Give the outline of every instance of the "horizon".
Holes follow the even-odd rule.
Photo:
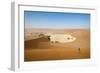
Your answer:
[[[30,28],[25,28],[23,29],[27,29],[40,30],[90,30],[90,28],[36,28],[28,27]]]

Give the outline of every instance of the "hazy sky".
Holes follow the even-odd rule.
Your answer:
[[[87,28],[85,29],[90,28],[90,14],[76,13],[68,13],[54,12],[47,12],[33,11],[24,11],[24,18],[25,22],[24,20],[25,24],[25,27],[42,28],[54,28],[59,29],[59,28],[63,29],[64,27],[64,29],[69,28]]]

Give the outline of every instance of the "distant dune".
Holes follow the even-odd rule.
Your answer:
[[[61,33],[59,34],[64,33],[66,33],[66,31],[69,32],[73,32],[76,31],[74,32],[78,31],[79,32],[84,31],[82,32],[90,30],[88,29],[56,29],[44,28],[36,28],[38,29],[34,28],[25,28],[25,32],[26,34],[29,33],[36,33],[34,32],[41,33],[39,32],[44,33],[50,33],[48,32],[53,33]]]
[[[89,29],[36,29],[31,28],[29,29],[25,29],[25,39],[24,44],[25,42],[24,46],[25,46],[24,56],[24,60],[27,61],[34,61],[47,60],[51,60],[66,59],[79,59],[90,58],[90,33]],[[51,43],[48,38],[49,37],[45,36],[39,37],[40,32],[41,33],[43,34],[46,33],[52,33],[65,34],[69,34],[77,38],[77,40],[73,42],[69,43]]]

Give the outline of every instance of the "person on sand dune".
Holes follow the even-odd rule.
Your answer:
[[[80,53],[80,48],[76,49],[78,50],[78,53]]]

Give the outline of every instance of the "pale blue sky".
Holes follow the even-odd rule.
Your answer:
[[[47,12],[33,11],[24,11],[24,18],[25,22],[24,20],[25,24],[25,27],[30,27],[28,26],[35,28],[46,28],[61,29],[65,29],[70,28],[68,29],[73,28],[74,30],[74,28],[78,29],[77,28],[81,29],[79,28],[86,28],[86,29],[90,28],[90,14],[78,13],[69,13],[55,12]]]

